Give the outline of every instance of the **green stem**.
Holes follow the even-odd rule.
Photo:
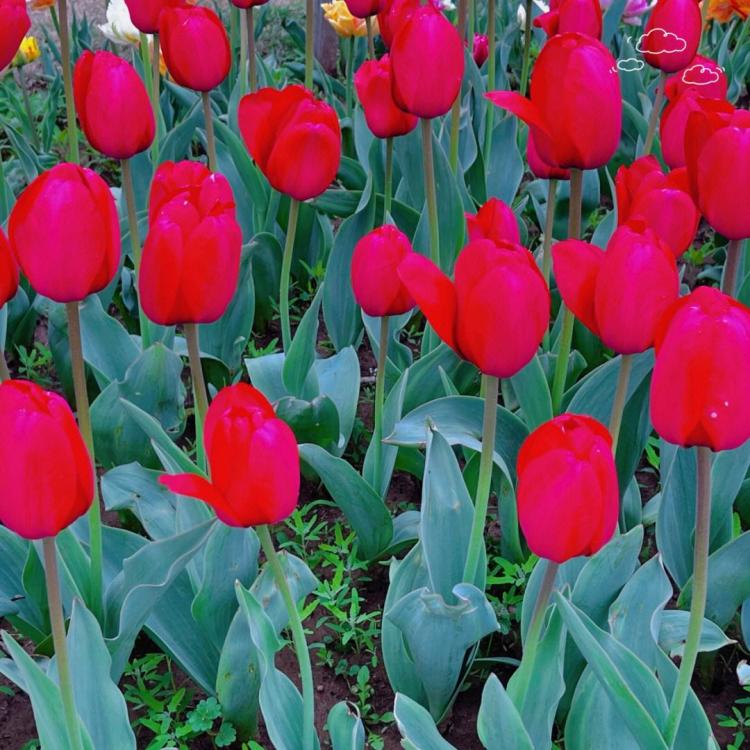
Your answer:
[[[247,35],[248,47],[248,72],[249,92],[254,93],[257,88],[257,82],[255,40],[254,15],[254,9],[252,7],[247,9],[246,14]]]
[[[737,279],[744,240],[730,240],[727,246],[726,253],[726,259],[721,286],[722,291],[729,296],[735,296],[737,289]]]
[[[612,437],[612,452],[615,457],[616,455],[619,437],[627,395],[628,387],[633,361],[632,355],[626,354],[622,354],[621,360],[613,405],[610,418],[609,426],[609,430]]]
[[[158,34],[153,34],[152,69],[152,89],[151,93],[152,99],[152,106],[155,123],[155,135],[151,150],[152,156],[152,163],[155,169],[159,162],[159,156],[160,144],[159,140],[160,110],[160,80],[161,76],[160,63],[160,39]]]
[[[46,538],[42,541],[45,564],[45,576],[48,602],[54,649],[55,654],[65,721],[69,742],[72,750],[82,750],[82,744],[80,726],[76,709],[68,655],[63,610],[61,600],[55,538]]]
[[[202,92],[202,96],[207,143],[208,163],[209,169],[213,172],[217,172],[217,162],[216,145],[213,121],[213,117],[209,92]]]
[[[197,324],[191,323],[185,323],[183,328],[188,350],[190,368],[193,387],[196,411],[196,417],[199,421],[201,425],[205,422],[205,418],[208,408],[208,395],[201,362],[200,352],[199,329]]]
[[[435,264],[440,266],[439,231],[436,187],[435,179],[432,142],[432,129],[431,120],[422,118],[421,124],[424,178],[430,233],[430,257]]]
[[[139,35],[139,40],[138,51],[140,55],[143,71],[143,78],[149,97],[152,101],[153,92],[152,77],[153,72],[151,62],[151,56],[149,48],[148,39],[146,34],[142,32]]]
[[[672,697],[664,732],[665,742],[669,748],[673,748],[690,688],[690,684],[698,653],[706,602],[711,508],[711,449],[699,445],[697,449],[697,472],[696,517],[692,597],[687,636],[676,685]]]
[[[526,9],[524,36],[524,40],[522,70],[520,84],[520,92],[522,96],[526,95],[528,84],[530,69],[531,37],[532,39],[532,0],[526,0],[525,10]]]
[[[240,9],[240,49],[239,68],[238,72],[240,91],[240,96],[243,96],[247,90],[248,75],[247,70],[248,46],[248,25],[246,17],[248,13],[252,13],[252,8],[248,9]]]
[[[62,69],[66,104],[67,131],[69,154],[69,160],[74,163],[78,163],[80,159],[74,99],[73,92],[71,60],[68,17],[67,12],[67,0],[58,0],[59,20],[59,32]]]
[[[458,164],[461,105],[461,93],[460,89],[457,96],[452,106],[451,113],[451,121],[450,144],[449,158],[451,169],[456,174],[458,166]],[[467,0],[459,0],[457,12],[457,28],[459,37],[463,40],[466,33]]]
[[[487,63],[487,91],[491,91],[495,90],[496,68],[495,41],[496,41],[496,11],[495,0],[487,0],[487,5],[488,21],[487,25],[488,47],[489,53]],[[485,164],[489,163],[492,140],[494,122],[495,106],[490,100],[485,101],[486,109],[486,119],[484,145],[483,151]]]
[[[293,251],[299,212],[299,202],[295,199],[291,199],[285,244],[282,262],[280,285],[280,297],[279,302],[280,308],[282,335],[283,352],[288,353],[292,340],[289,307],[289,292]]]
[[[0,353],[0,382],[12,379],[10,373],[5,357],[4,351]]]
[[[370,15],[365,18],[366,30],[367,28],[368,52],[368,56],[370,60],[374,60],[375,56],[374,37],[372,25],[372,19]]]
[[[307,88],[312,90],[313,86],[313,70],[314,58],[313,53],[314,31],[314,7],[313,0],[306,0],[306,22],[305,45],[305,76],[304,81]]]
[[[468,0],[467,26],[466,31],[466,37],[471,49],[473,47],[473,41],[475,33],[476,19],[476,0]]]
[[[36,125],[36,121],[34,117],[23,71],[23,66],[17,68],[18,86],[21,91],[26,115],[29,122],[29,126],[32,138],[32,144],[35,151],[39,151],[40,145]]]
[[[374,453],[374,478],[373,485],[378,494],[382,494],[383,473],[382,458],[382,426],[385,391],[385,378],[387,363],[387,355],[389,339],[389,327],[390,319],[388,315],[381,318],[377,367],[375,384],[374,427],[373,433]]]
[[[481,553],[484,548],[484,534],[492,476],[496,426],[497,404],[499,385],[499,379],[493,376],[482,374],[482,381],[484,392],[484,408],[482,445],[479,472],[469,546],[463,577],[464,582],[476,584],[479,564]]]
[[[393,137],[387,137],[386,142],[385,169],[384,182],[385,180],[384,191],[384,224],[387,220],[391,210],[392,198],[393,164]]]
[[[91,423],[82,346],[79,303],[75,301],[66,303],[66,310],[72,373],[78,422],[81,433],[89,453],[93,467],[96,467],[93,435]],[[94,499],[88,512],[90,559],[90,594],[89,608],[98,620],[102,623],[103,609],[103,557],[101,512],[98,491],[98,482],[94,481]]]
[[[304,631],[297,606],[290,589],[280,560],[276,552],[268,526],[262,525],[255,528],[266,558],[271,566],[273,574],[289,615],[289,624],[299,665],[302,686],[303,708],[303,729],[302,746],[303,750],[313,750],[315,733],[314,712],[314,687],[310,657]]]
[[[545,224],[542,253],[542,272],[548,287],[550,286],[551,270],[552,263],[551,248],[553,236],[554,222],[557,194],[557,180],[553,178],[548,181],[548,192],[546,208]]]
[[[142,251],[140,242],[136,208],[136,202],[130,160],[126,159],[121,161],[123,184],[126,202],[131,249],[134,263],[136,286],[139,290],[140,276],[140,268]],[[140,295],[139,294],[138,309],[142,347],[144,351],[151,345],[150,334],[150,325],[140,303]]]
[[[665,86],[667,78],[667,74],[661,70],[659,77],[653,106],[649,117],[647,134],[644,146],[643,155],[650,155],[655,138],[656,130],[665,96]]]
[[[350,119],[352,116],[353,88],[353,74],[354,52],[354,37],[350,36],[347,40],[346,73],[346,114]]]
[[[59,20],[56,9],[54,4],[49,7],[52,23],[54,28],[59,38],[61,37],[61,32],[60,34],[61,29]]]

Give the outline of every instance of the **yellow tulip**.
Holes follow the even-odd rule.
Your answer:
[[[19,67],[32,62],[41,56],[41,51],[36,38],[32,36],[24,37],[14,58],[13,65]]]
[[[325,18],[331,25],[338,35],[342,37],[362,36],[366,36],[367,32],[366,23],[364,19],[354,17],[350,12],[344,0],[334,0],[330,3],[322,3]],[[377,25],[375,24],[373,33],[377,33]]]

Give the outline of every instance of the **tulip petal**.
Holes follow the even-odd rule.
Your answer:
[[[579,240],[570,239],[556,243],[552,248],[554,275],[561,295],[566,305],[582,323],[594,333],[599,335],[595,312],[595,298],[596,280],[604,258],[604,254],[601,248]]]
[[[538,107],[529,99],[515,92],[505,91],[493,91],[485,94],[485,97],[497,106],[507,110],[528,124],[529,126],[537,128],[549,137],[552,137],[549,128]]]
[[[201,500],[212,507],[223,522],[231,526],[241,526],[233,514],[232,510],[223,496],[214,485],[202,476],[195,474],[188,474],[168,475],[159,476],[159,482],[176,494]]]

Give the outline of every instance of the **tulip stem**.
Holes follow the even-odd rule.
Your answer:
[[[150,99],[153,103],[153,81],[152,79],[153,71],[151,63],[151,56],[149,48],[147,35],[142,32],[139,35],[138,51],[140,55],[143,72],[143,79]],[[137,56],[135,50],[133,51],[134,63]]]
[[[299,212],[299,201],[291,199],[285,244],[282,262],[280,285],[280,297],[279,301],[282,333],[282,341],[284,352],[288,353],[292,341],[289,306],[289,292],[293,251]]]
[[[32,138],[32,144],[35,151],[39,151],[40,146],[39,141],[36,124],[27,88],[25,76],[23,72],[23,66],[19,66],[17,69],[18,82],[17,80],[18,87],[21,91],[26,115],[29,122],[29,126]]]
[[[696,526],[695,533],[692,600],[686,641],[676,684],[672,696],[664,733],[665,742],[669,748],[673,748],[690,688],[690,684],[697,657],[706,605],[711,508],[711,479],[712,457],[709,447],[700,446],[696,448],[697,456]]]
[[[488,47],[489,53],[487,63],[487,91],[493,91],[495,88],[496,72],[496,56],[495,52],[496,30],[496,5],[495,0],[487,0],[487,10],[488,18],[487,25]],[[483,155],[485,164],[489,164],[494,124],[495,105],[491,101],[485,100],[486,109],[485,132]],[[473,39],[469,44],[473,44]]]
[[[372,20],[371,16],[367,16],[365,19],[366,28],[367,32],[368,48],[368,56],[370,60],[375,60],[375,56],[374,37],[372,25]]]
[[[520,92],[522,96],[526,95],[528,84],[530,69],[530,61],[532,30],[532,0],[526,0],[525,10],[526,8],[524,34],[524,41],[522,67],[520,86]]]
[[[95,471],[96,463],[83,356],[79,307],[79,303],[75,301],[65,304],[68,326],[68,335],[77,415],[79,427],[90,456]],[[99,504],[98,485],[95,475],[93,501],[88,512],[89,533],[90,575],[89,608],[98,620],[102,623],[103,611],[102,583],[103,577],[103,556],[101,510]]]
[[[470,46],[473,45],[474,32],[476,24],[476,0],[468,0],[467,24],[466,31],[466,38]]]
[[[241,97],[246,93],[248,78],[247,64],[248,50],[248,25],[246,16],[250,9],[240,9],[240,47],[239,70],[238,74],[239,82],[239,91]]]
[[[382,427],[385,387],[385,379],[387,364],[387,355],[389,339],[390,317],[386,315],[381,318],[380,324],[378,357],[375,383],[374,426],[373,434],[374,452],[374,477],[373,484],[377,494],[382,495],[383,468],[382,463],[382,445],[383,431]]]
[[[59,32],[61,59],[66,105],[67,131],[69,154],[69,160],[74,163],[79,163],[80,158],[73,90],[69,32],[69,27],[67,11],[67,0],[58,0],[59,20]]]
[[[140,276],[140,269],[142,250],[140,242],[139,231],[136,208],[136,204],[131,167],[129,158],[121,161],[123,187],[126,201],[131,249],[134,265],[136,282],[135,286],[139,290]],[[144,352],[150,345],[150,325],[140,303],[140,297],[138,293],[138,311],[142,348]]]
[[[43,548],[45,576],[50,619],[55,654],[65,721],[69,740],[72,750],[81,750],[82,744],[79,720],[76,710],[69,663],[63,610],[61,600],[55,538],[44,538],[42,542]]]
[[[199,329],[196,323],[186,323],[182,326],[187,345],[194,397],[196,429],[196,446],[201,464],[205,464],[204,450],[202,436],[205,419],[208,408],[208,395],[201,362],[200,352]]]
[[[153,166],[155,170],[159,162],[159,155],[160,145],[159,141],[160,125],[160,80],[161,76],[160,61],[160,40],[159,36],[156,32],[152,37],[153,41],[152,60],[152,89],[151,93],[152,99],[152,106],[155,124],[155,134],[151,150]]]
[[[268,526],[262,525],[256,528],[265,556],[271,566],[275,580],[281,594],[289,615],[289,625],[292,632],[293,641],[299,665],[302,686],[303,708],[303,731],[302,746],[303,750],[313,750],[315,733],[314,712],[314,688],[311,664],[308,647],[297,604],[294,600],[279,557],[276,552]]]
[[[252,94],[257,90],[256,55],[255,46],[254,10],[251,6],[246,11],[247,40],[248,46],[248,78],[249,90]]]
[[[204,115],[207,143],[208,165],[212,172],[217,172],[217,163],[216,144],[213,121],[213,116],[210,99],[210,92],[202,92]]]
[[[306,0],[306,22],[305,45],[305,76],[304,81],[307,88],[313,90],[313,67],[314,61],[313,52],[314,30],[314,5],[313,0]]]
[[[353,93],[353,74],[354,52],[354,37],[350,36],[346,41],[347,46],[346,59],[346,88],[345,93],[346,97],[345,101],[346,105],[346,115],[351,119],[352,115]],[[351,126],[353,129],[353,122]]]
[[[724,293],[730,296],[735,296],[737,289],[737,279],[744,240],[735,240],[729,240],[726,251],[726,259],[722,281],[721,288]]]
[[[562,327],[553,379],[552,396],[553,413],[558,414],[561,407],[567,375],[568,365],[571,350],[574,325],[574,315],[562,302],[560,311],[562,315]],[[582,205],[583,173],[581,169],[570,169],[570,189],[568,234],[571,239],[580,239],[581,233]]]
[[[451,115],[450,150],[449,156],[451,169],[456,174],[458,163],[460,124],[461,96],[460,90],[452,106]],[[463,42],[466,32],[467,0],[459,0],[457,14],[457,26],[458,34]]]
[[[392,197],[393,167],[393,137],[387,137],[386,142],[384,186],[384,216],[383,221],[386,222],[391,211]]]
[[[439,231],[436,186],[434,169],[431,120],[424,118],[421,121],[424,179],[430,231],[430,257],[436,265],[440,266]]]
[[[478,479],[471,532],[467,557],[464,570],[463,581],[476,585],[477,581],[479,563],[484,544],[484,534],[491,484],[495,443],[497,405],[499,386],[499,379],[493,376],[482,374],[482,383],[484,394],[483,436]]]
[[[658,80],[654,103],[649,117],[647,134],[644,146],[643,155],[649,155],[653,147],[659,117],[663,104],[665,96],[665,87],[667,75],[664,71],[660,71],[659,80]]]
[[[554,227],[554,220],[557,195],[557,180],[553,178],[548,180],[548,192],[546,208],[545,223],[542,253],[542,269],[543,275],[548,287],[550,286],[552,260],[551,249]]]
[[[5,357],[4,351],[0,351],[0,383],[11,379],[10,373]]]
[[[628,388],[633,361],[632,355],[628,354],[622,354],[621,359],[616,388],[609,425],[609,430],[612,437],[612,451],[614,457],[616,455],[619,437],[627,395]]]

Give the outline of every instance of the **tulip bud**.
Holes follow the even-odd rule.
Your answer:
[[[618,146],[621,132],[622,105],[619,78],[614,72],[615,61],[608,49],[597,40],[579,33],[564,33],[552,37],[545,45],[536,62],[531,80],[531,100],[509,91],[490,92],[485,95],[497,105],[511,111],[528,124],[540,157],[546,163],[563,168],[594,169],[606,164],[614,154]]]
[[[697,0],[657,0],[656,5],[652,11],[644,31],[636,46],[637,51],[642,53],[645,60],[648,64],[667,73],[673,73],[686,67],[695,57],[700,41],[702,25],[700,6]]]
[[[0,0],[0,71],[12,62],[31,24],[24,0]]]
[[[224,313],[236,289],[239,275],[242,240],[241,230],[236,220],[233,193],[226,178],[192,162],[176,164],[166,161],[157,169],[150,199],[150,228],[144,245],[139,278],[140,301],[148,318],[161,325],[214,322]]]
[[[18,67],[22,67],[38,59],[41,55],[41,51],[37,39],[33,36],[24,37],[13,60],[13,66]]]
[[[120,228],[116,206],[108,185],[92,170],[68,163],[62,163],[41,174],[21,193],[11,213],[8,225],[10,243],[21,270],[37,292],[58,302],[80,301],[90,294],[101,291],[114,277],[120,263]]]
[[[466,245],[456,261],[453,283],[430,259],[416,253],[407,256],[398,268],[399,276],[439,337],[463,358],[473,363],[482,373],[497,377],[510,377],[522,369],[534,356],[549,325],[550,299],[548,288],[530,252],[521,246],[506,242],[496,244],[488,240],[478,240]]]
[[[397,270],[402,260],[414,251],[406,235],[392,225],[384,225],[372,231],[361,238],[355,247],[351,265],[351,280],[355,298],[366,314],[375,317],[381,317],[389,315],[399,315],[413,309],[415,302],[400,279]]]
[[[518,483],[517,500],[519,521],[530,550],[540,557],[559,563],[583,555],[593,555],[611,539],[615,530],[619,513],[619,495],[617,474],[612,451],[612,439],[606,428],[594,418],[565,413],[543,424],[531,433],[520,448],[517,464]]]
[[[358,18],[366,18],[380,13],[384,5],[384,0],[346,0],[346,4],[351,14]]]
[[[599,0],[553,0],[550,4],[550,10],[534,19],[534,26],[543,29],[548,37],[567,32],[578,32],[592,37],[598,40],[601,39],[603,22],[601,6]]]
[[[480,208],[476,214],[465,214],[467,223],[469,242],[484,239],[490,240],[497,244],[504,242],[520,244],[520,235],[517,217],[511,208],[498,198],[491,198],[484,204]]]
[[[198,91],[206,92],[218,86],[228,75],[231,65],[231,53],[227,33],[220,19],[214,11],[205,7],[182,4],[164,8],[159,17],[159,33],[166,64],[170,74],[179,85]]]
[[[197,474],[163,475],[159,481],[177,494],[198,498],[213,507],[221,521],[230,526],[246,527],[277,523],[291,515],[297,505],[300,485],[300,471],[298,447],[293,433],[287,424],[275,416],[272,406],[261,392],[244,382],[221,390],[209,407],[204,427],[204,443],[210,469],[210,482]]]
[[[448,112],[460,91],[464,70],[464,45],[456,29],[443,14],[429,4],[418,8],[398,26],[391,48],[392,82],[393,99],[400,108],[421,118],[435,118]]]
[[[315,98],[307,88],[291,84],[283,89],[263,88],[242,98],[239,107],[239,128],[246,146],[257,165],[275,189],[300,201],[318,196],[326,190],[337,174],[341,157],[341,132],[337,114],[328,104]]]
[[[527,144],[527,159],[529,168],[534,175],[540,179],[570,180],[570,171],[544,161],[539,154],[534,141],[533,133],[529,129]]]
[[[71,410],[63,398],[28,381],[8,380],[0,384],[0,453],[0,523],[22,537],[33,540],[55,536],[85,513],[91,505],[94,493],[94,475],[92,463]]]
[[[243,9],[247,9],[261,6],[267,3],[269,0],[231,0],[232,4],[236,7]]]
[[[354,74],[354,84],[369,128],[376,137],[381,138],[395,137],[409,133],[416,127],[418,118],[398,108],[393,100],[391,92],[391,69],[390,58],[388,53],[378,60],[366,60]]]
[[[702,286],[674,303],[663,317],[656,335],[656,360],[651,383],[651,418],[655,429],[664,440],[684,447],[704,446],[716,451],[737,448],[750,437],[750,309],[714,288]]]
[[[489,41],[487,35],[475,34],[473,44],[472,55],[476,66],[480,68],[489,57]]]
[[[386,47],[390,49],[397,30],[404,23],[410,18],[414,11],[418,9],[421,5],[421,0],[384,0],[383,6],[378,14],[377,19],[381,37]],[[440,7],[438,0],[429,0],[429,4],[439,11]]]
[[[113,159],[127,159],[149,148],[154,138],[155,124],[153,112],[145,86],[135,70],[128,62],[118,56],[106,51],[94,53],[85,50],[74,68],[74,89],[76,110],[84,133],[93,147]]]
[[[162,10],[168,7],[172,4],[171,0],[124,0],[129,12],[130,18],[133,24],[140,32],[148,34],[155,34],[159,33],[159,21]]]

